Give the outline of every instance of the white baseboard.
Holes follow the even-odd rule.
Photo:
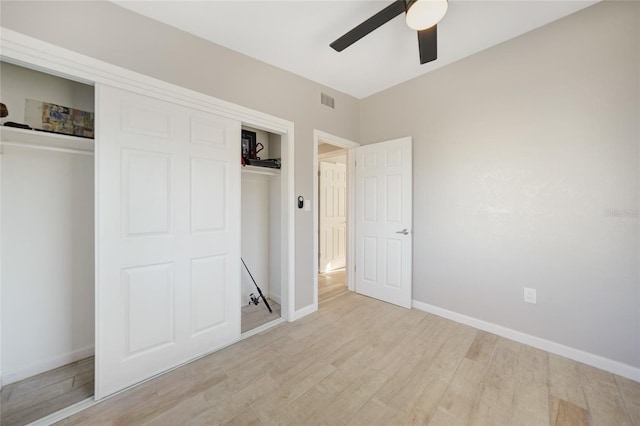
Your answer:
[[[640,382],[640,368],[629,365],[594,354],[577,349],[498,325],[445,309],[415,300],[412,300],[412,307],[430,313],[485,331],[552,353],[631,379]]]
[[[91,407],[99,403],[91,397],[84,400],[62,409],[58,411],[47,416],[37,420],[27,425],[28,426],[49,426],[59,422],[73,415]]]
[[[5,386],[33,376],[68,364],[94,355],[94,346],[92,345],[64,354],[55,357],[15,371],[6,371],[6,375],[1,376],[2,385]]]
[[[290,321],[294,321],[317,311],[319,307],[315,304],[311,304],[294,312]]]
[[[274,320],[241,334],[241,336],[240,340],[242,340],[252,336],[260,333],[278,325],[285,322],[284,318],[279,318]]]

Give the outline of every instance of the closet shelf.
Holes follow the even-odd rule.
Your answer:
[[[255,166],[248,165],[242,167],[242,173],[258,174],[274,176],[278,176],[281,174],[281,170],[272,168]]]
[[[57,151],[65,151],[92,154],[94,151],[94,140],[75,136],[24,129],[0,126],[0,140],[3,145],[12,146],[22,146],[30,148],[45,149]]]

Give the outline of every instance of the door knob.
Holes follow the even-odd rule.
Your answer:
[[[406,235],[410,234],[409,233],[409,232],[406,228],[401,231],[396,231],[396,233]]]

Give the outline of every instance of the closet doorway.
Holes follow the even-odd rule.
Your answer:
[[[9,63],[0,61],[2,100],[8,114],[0,120],[0,178],[1,212],[0,218],[1,262],[1,336],[0,357],[2,386],[1,425],[27,424],[88,398],[94,394],[94,144],[93,136],[94,87]]]
[[[318,306],[318,301],[326,301],[338,296],[348,290],[355,290],[352,283],[353,269],[353,218],[351,212],[353,212],[353,171],[354,165],[351,149],[360,146],[356,143],[316,130],[314,134],[314,185],[318,202],[314,214],[315,239],[314,248],[316,255],[314,281],[315,305]]]
[[[282,291],[282,217],[282,167],[286,167],[282,162],[281,135],[246,125],[242,125],[242,155],[243,161],[241,185],[241,255],[242,259],[241,272],[241,331],[243,335],[257,333],[281,319]]]

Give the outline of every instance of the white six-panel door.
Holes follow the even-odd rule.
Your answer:
[[[240,232],[240,165],[239,160],[240,122],[164,101],[101,85],[96,88],[97,100],[97,207],[98,215],[96,375],[96,395],[99,399],[236,340],[240,334],[239,236]]]
[[[410,137],[363,146],[355,149],[356,159],[355,250],[356,270],[355,290],[359,293],[408,308],[411,308],[412,263],[412,141]]]
[[[319,230],[320,260],[319,271],[326,272],[345,267],[346,261],[346,165],[321,161],[320,166],[320,185],[319,189],[320,209]]]

